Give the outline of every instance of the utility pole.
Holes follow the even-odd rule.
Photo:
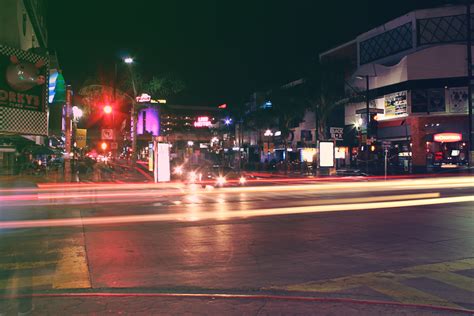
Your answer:
[[[469,129],[468,133],[469,155],[469,166],[474,166],[474,150],[473,129],[473,125],[472,94],[472,86],[473,82],[472,69],[472,46],[471,23],[471,0],[467,0],[466,8],[467,24],[466,22],[467,30],[467,58],[468,96],[468,125]]]
[[[71,163],[70,159],[72,138],[72,121],[71,117],[72,111],[72,89],[70,85],[67,85],[66,90],[66,111],[65,122],[66,128],[65,134],[66,139],[65,142],[65,150],[66,152],[64,173],[66,182],[70,182],[71,178]]]

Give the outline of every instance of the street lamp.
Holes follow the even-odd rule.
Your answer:
[[[268,137],[267,138],[267,150],[268,150],[267,154],[270,159],[270,138],[274,135],[272,131],[269,129],[268,129],[264,132],[264,136]]]
[[[366,103],[366,145],[370,134],[370,127],[369,123],[370,119],[370,109],[369,88],[369,77],[376,77],[374,76],[367,75],[363,76],[359,75],[354,78],[361,80],[365,78],[366,82],[366,97],[365,95]],[[368,175],[369,171],[369,152],[367,151],[366,172]]]
[[[137,147],[137,122],[136,103],[137,91],[132,66],[135,60],[131,57],[127,57],[122,60],[129,66],[129,69],[131,78],[133,91],[134,95],[133,96],[131,113],[132,133],[132,163],[134,163],[136,159]]]
[[[83,111],[79,108],[77,106],[73,106],[72,111],[73,115],[73,119],[76,121],[78,121],[83,115]]]

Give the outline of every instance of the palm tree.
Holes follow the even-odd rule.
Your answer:
[[[284,144],[285,174],[288,172],[288,156],[287,152],[288,146],[288,138],[293,128],[299,124],[303,119],[305,111],[307,107],[307,101],[296,93],[288,89],[282,88],[272,91],[270,98],[272,102],[272,113],[277,123],[277,127],[281,134]]]

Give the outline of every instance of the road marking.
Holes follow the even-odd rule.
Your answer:
[[[428,278],[433,279],[448,285],[456,287],[469,292],[474,293],[474,279],[455,273],[457,271],[474,269],[474,258],[453,261],[422,265],[396,270],[366,273],[333,279],[309,282],[298,284],[279,287],[271,287],[271,289],[281,289],[291,291],[330,293],[354,289],[360,287],[365,286],[384,294],[402,303],[427,303],[451,307],[459,307],[459,306],[444,299],[403,284],[404,280],[419,278]]]
[[[53,289],[89,288],[91,285],[86,257],[85,249],[83,245],[77,245],[79,246],[65,247],[60,248],[60,260],[58,261],[52,285]]]
[[[457,308],[463,308],[458,305],[433,295],[424,292],[415,288],[404,285],[399,282],[393,280],[385,279],[380,280],[374,280],[366,285],[373,289],[398,301],[409,304],[416,304],[422,302],[440,306],[450,307]]]
[[[474,292],[474,278],[472,278],[462,275],[450,272],[435,272],[424,275],[425,277],[439,281],[467,291]]]

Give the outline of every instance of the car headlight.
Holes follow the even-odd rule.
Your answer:
[[[246,182],[246,178],[242,176],[242,177],[239,178],[239,184],[245,184]]]
[[[196,172],[193,171],[189,173],[188,177],[190,182],[195,182],[197,180],[197,176]]]
[[[220,176],[218,177],[217,177],[216,181],[217,185],[223,185],[227,182],[226,181],[225,177],[221,176]]]
[[[174,173],[178,175],[182,175],[183,174],[183,170],[182,166],[178,166],[174,168]]]

